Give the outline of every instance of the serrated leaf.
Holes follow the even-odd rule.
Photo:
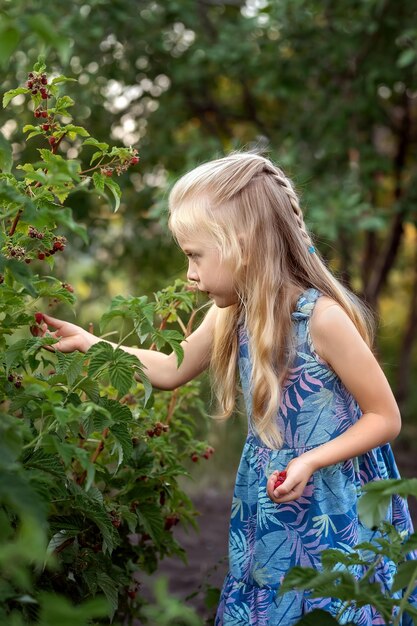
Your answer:
[[[296,622],[295,626],[339,626],[339,622],[329,613],[323,610],[319,609],[315,609],[309,613],[304,616],[300,620]],[[347,626],[356,626],[350,622]]]
[[[120,444],[123,454],[123,456],[120,462],[124,461],[125,462],[129,460],[132,454],[133,448],[131,436],[126,425],[122,423],[118,423],[110,426],[110,431],[116,440]]]
[[[5,108],[14,97],[21,94],[25,94],[29,92],[29,89],[21,87],[22,88],[18,88],[10,90],[5,93],[3,97],[3,108]]]
[[[109,146],[109,144],[103,142],[99,142],[99,141],[92,137],[90,137],[84,141],[82,145],[91,145],[98,148],[99,150],[104,151],[108,150]]]
[[[61,83],[70,82],[78,82],[77,79],[64,76],[65,75],[59,75],[52,80],[51,83],[53,85]]]
[[[148,503],[144,504],[136,509],[136,513],[141,524],[147,534],[149,534],[156,543],[160,543],[163,537],[164,529],[164,522],[162,516],[160,507]]]
[[[103,176],[97,172],[95,172],[92,177],[94,186],[101,194],[104,190],[104,176]]]
[[[417,581],[417,560],[407,560],[399,565],[391,588],[391,592],[395,593],[397,591],[407,588],[411,581]]]
[[[97,586],[102,590],[106,597],[109,602],[111,608],[110,613],[110,619],[112,620],[115,612],[118,606],[118,588],[114,580],[104,572],[99,570],[96,574]]]
[[[120,206],[120,202],[121,192],[119,185],[114,181],[106,176],[105,182],[105,186],[109,189],[112,194],[114,198],[115,202],[114,212],[117,212]]]
[[[24,458],[23,463],[26,469],[35,468],[51,474],[65,481],[66,476],[64,468],[60,459],[58,456],[46,453],[41,449],[33,451],[30,455],[28,455]]]
[[[86,377],[78,384],[78,388],[85,392],[87,395],[93,402],[98,403],[100,396],[100,389],[98,383],[90,378]]]

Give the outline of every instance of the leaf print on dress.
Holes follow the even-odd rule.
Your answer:
[[[282,523],[277,514],[277,504],[272,501],[267,494],[266,489],[266,485],[262,485],[260,491],[258,502],[258,525],[261,530],[267,530],[271,529],[275,525],[282,526]]]
[[[247,573],[250,563],[249,557],[247,551],[247,542],[244,533],[239,529],[234,529],[232,525],[230,529],[229,544],[229,556],[230,560],[233,564],[233,575],[237,578],[244,578]]]
[[[231,516],[232,520],[237,514],[240,514],[240,521],[243,521],[244,517],[244,507],[242,499],[238,498],[234,496],[232,501]]]

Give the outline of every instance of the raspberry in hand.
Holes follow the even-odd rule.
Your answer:
[[[279,472],[274,485],[274,490],[281,485],[282,485],[285,480],[287,476],[287,472],[285,470],[280,472]]]

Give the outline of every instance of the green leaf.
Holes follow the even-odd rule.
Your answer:
[[[119,208],[120,204],[121,191],[119,185],[114,181],[111,178],[105,177],[105,186],[109,189],[113,196],[115,200],[115,203],[114,212],[117,212],[118,208]]]
[[[339,626],[339,622],[329,613],[320,609],[316,609],[309,613],[304,616],[300,620],[296,622],[295,626]],[[355,626],[351,621],[347,626]]]
[[[24,94],[29,93],[30,90],[26,88],[21,87],[19,88],[13,89],[6,92],[3,97],[3,108],[5,108],[14,97],[20,94]]]
[[[81,604],[76,605],[72,605],[67,598],[55,593],[48,593],[44,592],[38,595],[41,608],[38,625],[41,626],[75,626],[89,626],[93,618],[107,617],[109,609],[108,601],[99,597],[85,601]]]
[[[163,537],[164,531],[164,523],[161,512],[161,508],[156,505],[145,503],[137,508],[136,512],[141,525],[147,534],[149,534],[156,543],[160,543]]]
[[[23,463],[26,469],[34,468],[49,473],[58,478],[65,480],[66,476],[64,468],[60,458],[56,455],[49,454],[40,449],[32,451],[24,457]]]
[[[101,151],[104,152],[108,150],[109,146],[109,144],[103,142],[99,142],[99,141],[92,137],[87,138],[83,143],[83,147],[85,145],[91,145],[97,148]]]
[[[118,606],[118,587],[116,581],[104,572],[99,570],[96,574],[96,578],[98,587],[102,590],[110,604],[111,610],[109,615],[111,620],[112,620]]]
[[[401,68],[407,67],[413,63],[417,60],[417,51],[413,48],[408,48],[405,50],[403,50],[399,57],[397,61],[397,66]]]
[[[413,582],[417,582],[417,560],[409,560],[400,564],[394,579],[391,589],[392,593],[407,588],[409,584]]]
[[[92,177],[94,186],[100,193],[104,192],[104,188],[105,184],[104,176],[98,173],[99,172],[94,172],[93,176]]]
[[[52,86],[60,83],[71,82],[78,82],[77,79],[64,76],[65,75],[60,75],[56,77],[51,81]]]
[[[121,423],[110,425],[110,431],[116,440],[120,444],[123,454],[123,458],[120,460],[125,462],[129,460],[132,454],[133,448],[130,434],[126,425],[126,424]]]
[[[85,392],[90,399],[94,402],[98,403],[100,396],[100,389],[98,383],[90,378],[86,377],[79,383],[78,388]]]

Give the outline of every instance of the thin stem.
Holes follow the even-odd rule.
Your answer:
[[[9,236],[12,236],[14,233],[16,229],[18,223],[23,212],[23,210],[19,208],[18,212],[15,217],[10,230],[9,232]]]
[[[399,611],[394,621],[393,622],[393,626],[400,626],[402,618],[408,599],[415,587],[417,578],[417,564],[410,581],[402,598],[399,607]]]

